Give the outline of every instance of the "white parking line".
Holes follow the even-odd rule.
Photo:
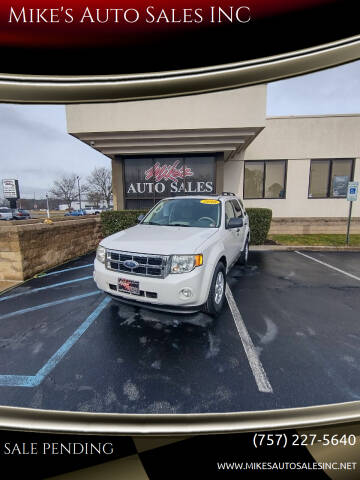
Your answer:
[[[358,277],[352,274],[333,266],[329,264],[319,260],[311,256],[310,256],[298,251],[296,251],[294,252],[314,261],[327,267],[343,274],[349,277],[358,281],[360,281],[360,277]]]
[[[254,345],[248,332],[231,291],[228,285],[226,285],[226,297],[238,332],[240,337],[252,371],[259,391],[267,393],[273,393],[272,387],[268,379],[265,371],[255,349]]]

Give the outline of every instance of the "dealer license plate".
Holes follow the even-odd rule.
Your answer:
[[[140,293],[139,285],[139,281],[135,281],[121,278],[119,278],[118,283],[118,291],[121,292],[130,294],[135,295],[139,295]]]

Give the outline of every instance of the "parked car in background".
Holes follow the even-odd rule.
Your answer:
[[[13,213],[11,209],[7,207],[0,207],[0,220],[12,220],[13,218]]]
[[[86,215],[86,214],[85,210],[81,209],[77,210],[75,210],[65,213],[64,216],[81,216]]]
[[[96,208],[92,206],[86,206],[84,210],[87,215],[96,214],[100,214],[102,210],[100,208]]]
[[[28,210],[17,208],[19,209],[15,209],[12,211],[13,217],[13,219],[16,220],[30,219],[31,218],[30,214]]]

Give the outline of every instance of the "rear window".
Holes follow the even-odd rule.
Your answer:
[[[3,213],[11,213],[11,209],[9,208],[7,208],[3,207],[5,208],[0,208],[0,212]]]

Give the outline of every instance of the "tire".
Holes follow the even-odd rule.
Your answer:
[[[214,317],[218,317],[222,310],[225,300],[226,278],[226,270],[224,264],[221,262],[219,262],[216,267],[214,273],[211,284],[209,294],[207,301],[204,306],[204,312]]]
[[[242,251],[238,261],[237,263],[241,265],[247,265],[248,260],[249,248],[249,240],[247,236],[247,238],[244,247],[243,251]]]

